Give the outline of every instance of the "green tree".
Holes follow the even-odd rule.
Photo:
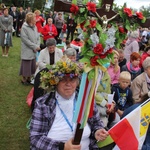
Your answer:
[[[146,18],[150,17],[150,5],[147,7],[143,7],[145,6],[140,7],[140,10]]]
[[[34,10],[37,9],[42,11],[42,9],[43,11],[46,3],[46,0],[39,0],[41,1],[37,0],[34,0],[33,7]]]

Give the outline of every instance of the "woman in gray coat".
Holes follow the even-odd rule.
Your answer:
[[[27,85],[29,85],[31,76],[34,75],[36,68],[36,52],[40,50],[40,35],[37,31],[37,29],[35,25],[36,21],[35,16],[35,14],[30,12],[28,13],[27,13],[25,21],[21,29],[21,60],[20,75],[22,75],[22,84]]]
[[[2,56],[8,57],[8,54],[10,46],[12,46],[12,32],[13,24],[13,20],[12,16],[8,14],[8,8],[4,8],[3,11],[3,15],[0,16],[0,46],[2,46]]]

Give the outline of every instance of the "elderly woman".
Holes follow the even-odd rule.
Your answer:
[[[64,55],[68,55],[66,56],[73,61],[76,61],[77,52],[76,51],[74,48],[69,48],[64,51]]]
[[[141,74],[141,68],[139,66],[140,61],[141,57],[139,53],[135,52],[133,52],[130,56],[130,62],[126,63],[126,65],[122,66],[121,71],[128,71],[131,75],[131,81],[133,81],[137,76]]]
[[[80,150],[94,150],[98,149],[96,142],[96,140],[104,140],[108,136],[108,132],[104,129],[101,121],[99,117],[98,112],[95,105],[93,115],[88,121],[84,129],[80,145],[73,145],[73,138],[75,134],[76,124],[72,122],[76,105],[77,95],[76,89],[79,84],[79,80],[82,70],[78,65],[69,59],[64,58],[55,64],[45,75],[45,72],[41,78],[41,87],[48,87],[46,86],[53,87],[54,91],[43,96],[36,100],[36,104],[32,116],[30,130],[30,142],[31,144],[30,149],[33,150],[37,149],[50,150],[75,150],[73,149]],[[47,73],[48,78],[44,78]],[[49,81],[45,83],[46,79]],[[58,76],[54,76],[55,73]]]
[[[27,14],[26,17],[25,21],[21,29],[21,60],[20,75],[22,75],[22,84],[27,85],[29,85],[31,76],[34,75],[36,68],[36,52],[40,50],[40,36],[35,25],[36,21],[35,18],[35,14],[30,12],[30,13]]]
[[[57,34],[57,30],[54,24],[53,23],[53,19],[52,18],[48,18],[47,20],[47,24],[44,26],[42,31],[43,39],[44,44],[46,44],[46,40],[49,38],[55,38],[56,37],[58,33]]]
[[[130,55],[134,52],[139,52],[139,46],[138,41],[137,41],[139,36],[139,32],[137,31],[131,31],[133,32],[129,33],[128,37],[129,35],[129,37],[125,45],[124,53],[125,59],[126,57],[127,62],[130,62]]]
[[[56,40],[53,38],[49,38],[46,42],[46,48],[41,51],[38,58],[38,62],[37,63],[38,67],[35,74],[37,73],[44,68],[46,68],[46,65],[49,64],[51,65],[55,63],[60,60],[63,55],[63,54],[62,50],[56,47]]]
[[[0,16],[0,46],[2,46],[2,56],[8,57],[8,54],[10,46],[12,46],[12,33],[13,23],[13,19],[11,15],[9,15],[8,10],[8,8],[4,8],[3,11],[3,15]]]
[[[134,103],[141,102],[141,97],[149,92],[147,91],[150,91],[150,57],[147,57],[144,61],[142,65],[143,65],[144,72],[138,76],[134,79],[131,85],[131,91],[132,89]]]

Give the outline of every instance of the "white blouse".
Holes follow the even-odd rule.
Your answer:
[[[75,92],[71,97],[71,98],[67,100],[62,97],[56,92],[56,94],[55,96],[58,103],[57,105],[56,103],[56,115],[52,126],[48,133],[47,137],[52,139],[55,140],[65,142],[74,137],[76,126],[76,124],[72,122],[73,117],[74,105],[76,104],[75,101]],[[89,146],[90,142],[89,137],[91,133],[91,131],[89,125],[87,124],[84,128],[84,129],[81,141],[81,150],[89,150]],[[60,109],[61,108],[73,128],[73,132],[71,129],[69,125],[65,119]]]

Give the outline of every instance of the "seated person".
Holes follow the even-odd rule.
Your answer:
[[[147,57],[143,62],[142,67],[143,65],[144,72],[138,76],[134,79],[131,85],[132,95],[133,93],[133,99],[134,103],[140,102],[141,101],[141,97],[150,91],[150,57]]]
[[[81,47],[83,46],[83,42],[78,38],[74,39],[70,44],[70,46],[76,50],[78,54],[79,53],[81,52]]]
[[[56,40],[53,38],[49,38],[48,40],[47,38],[46,44],[46,48],[42,50],[41,51],[38,58],[37,66],[38,66],[36,70],[35,77],[37,73],[41,70],[47,67],[45,66],[48,64],[50,64],[51,65],[55,63],[62,58],[63,54],[62,50],[56,47]]]
[[[64,51],[64,55],[68,55],[66,56],[73,61],[76,61],[77,53],[75,49],[73,48],[69,48]]]
[[[126,59],[124,57],[124,53],[122,49],[120,49],[116,51],[119,53],[119,59],[118,60],[120,68],[121,70],[122,66],[124,66],[126,63]]]
[[[83,46],[83,42],[78,38],[74,39],[71,43],[72,44],[74,44],[74,45],[82,47]]]
[[[111,79],[111,85],[118,83],[118,81],[120,73],[120,68],[118,64],[119,54],[116,50],[113,50],[114,56],[113,62],[112,60],[110,64],[110,65],[107,69]]]
[[[76,123],[72,122],[73,115],[76,105],[76,100],[78,93],[76,89],[79,83],[79,78],[81,77],[82,71],[78,65],[67,58],[68,59],[63,59],[54,65],[52,67],[49,71],[47,75],[49,74],[49,77],[45,78],[45,73],[42,77],[42,82],[43,88],[51,88],[54,90],[49,93],[38,99],[35,106],[32,116],[30,130],[30,150],[37,149],[41,149],[45,150],[47,149],[52,150],[56,149],[61,150],[87,150],[91,149],[94,150],[98,149],[96,140],[102,141],[100,140],[105,140],[109,133],[103,128],[102,122],[98,113],[96,106],[94,106],[93,115],[88,121],[84,128],[81,143],[77,145],[73,144],[74,140],[73,139],[75,132]],[[59,64],[65,64],[68,66],[61,65]],[[52,75],[57,74],[57,77]],[[69,67],[69,72],[67,71]]]
[[[63,50],[64,51],[69,48],[71,48],[70,43],[70,41],[68,40],[66,40]]]
[[[105,127],[107,127],[108,121],[108,112],[107,114],[108,106],[108,94],[112,93],[111,92],[111,80],[109,75],[107,71],[103,72],[103,73],[100,83],[99,83],[95,97],[96,102],[98,110],[99,113],[103,122]]]
[[[132,93],[131,88],[130,90],[129,86],[131,82],[131,76],[129,72],[125,71],[124,71],[120,73],[119,79],[119,83],[112,86],[111,93],[115,93],[114,96],[114,100],[116,104],[114,111],[114,112],[118,114],[115,114],[120,116],[116,116],[116,120],[111,123],[111,122],[108,123],[112,125],[111,126],[118,122],[124,111],[126,109],[132,105],[133,104]]]
[[[144,60],[148,57],[150,57],[150,46],[147,46],[144,50],[144,51],[141,57],[140,63],[140,67],[142,67],[142,64]]]
[[[126,62],[128,63],[122,67],[121,70],[122,71],[128,71],[131,75],[131,81],[133,81],[137,76],[141,74],[141,68],[139,67],[140,59],[141,57],[139,53],[135,52],[133,52],[130,56],[130,62]]]

